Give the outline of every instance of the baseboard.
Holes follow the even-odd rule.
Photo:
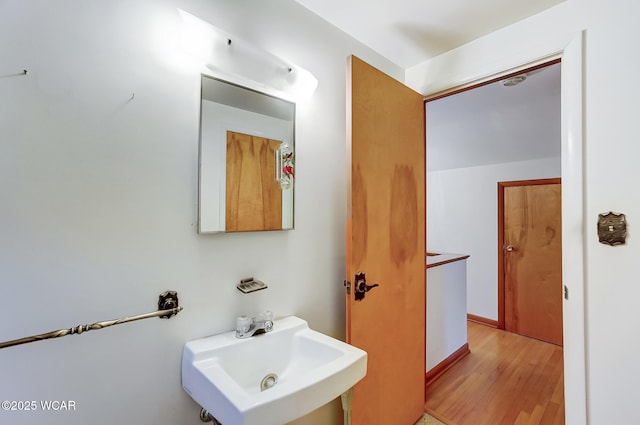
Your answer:
[[[427,387],[431,384],[447,370],[454,365],[464,357],[470,353],[469,347],[468,343],[466,343],[450,355],[431,369],[425,373],[425,387]]]
[[[494,328],[498,328],[498,321],[479,316],[471,314],[467,314],[467,320],[473,322],[485,325]]]

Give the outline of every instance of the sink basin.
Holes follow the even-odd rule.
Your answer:
[[[224,333],[188,342],[184,347],[182,361],[182,385],[186,392],[200,405],[224,425],[280,425],[305,415],[336,398],[353,386],[366,375],[367,355],[364,351],[311,329],[304,320],[294,316],[276,320],[271,332],[245,339],[237,339],[234,331]]]

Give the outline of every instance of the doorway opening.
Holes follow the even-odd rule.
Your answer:
[[[560,58],[551,61],[428,100],[426,105],[427,131],[427,245],[428,251],[470,253],[468,264],[468,311],[470,317],[486,325],[504,328],[504,311],[500,312],[496,240],[498,236],[496,185],[502,181],[560,178],[562,173],[561,154],[561,119]],[[447,118],[443,119],[436,106],[439,102],[443,104]],[[561,289],[557,296],[561,304]]]

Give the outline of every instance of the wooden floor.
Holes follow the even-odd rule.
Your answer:
[[[470,354],[447,371],[427,388],[426,412],[449,425],[513,425],[564,424],[563,365],[563,352],[561,347],[468,321]]]

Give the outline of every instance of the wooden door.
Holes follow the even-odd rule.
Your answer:
[[[348,205],[346,273],[352,287],[346,296],[348,342],[368,352],[368,375],[354,388],[352,420],[354,425],[413,425],[424,413],[425,343],[425,125],[424,104],[422,96],[355,57],[349,59],[348,115],[349,134],[348,149],[350,157]],[[356,300],[355,274],[360,272],[365,274],[368,285],[380,284],[365,293],[364,299]]]
[[[226,232],[235,231],[275,230],[282,228],[282,194],[279,186],[275,179],[275,151],[281,145],[280,141],[239,133],[228,131],[227,136],[226,163],[226,199],[225,228]]]
[[[562,251],[561,228],[561,185],[558,178],[534,181],[503,183],[503,232],[502,253],[504,268],[504,324],[506,330],[556,344],[562,345]]]

